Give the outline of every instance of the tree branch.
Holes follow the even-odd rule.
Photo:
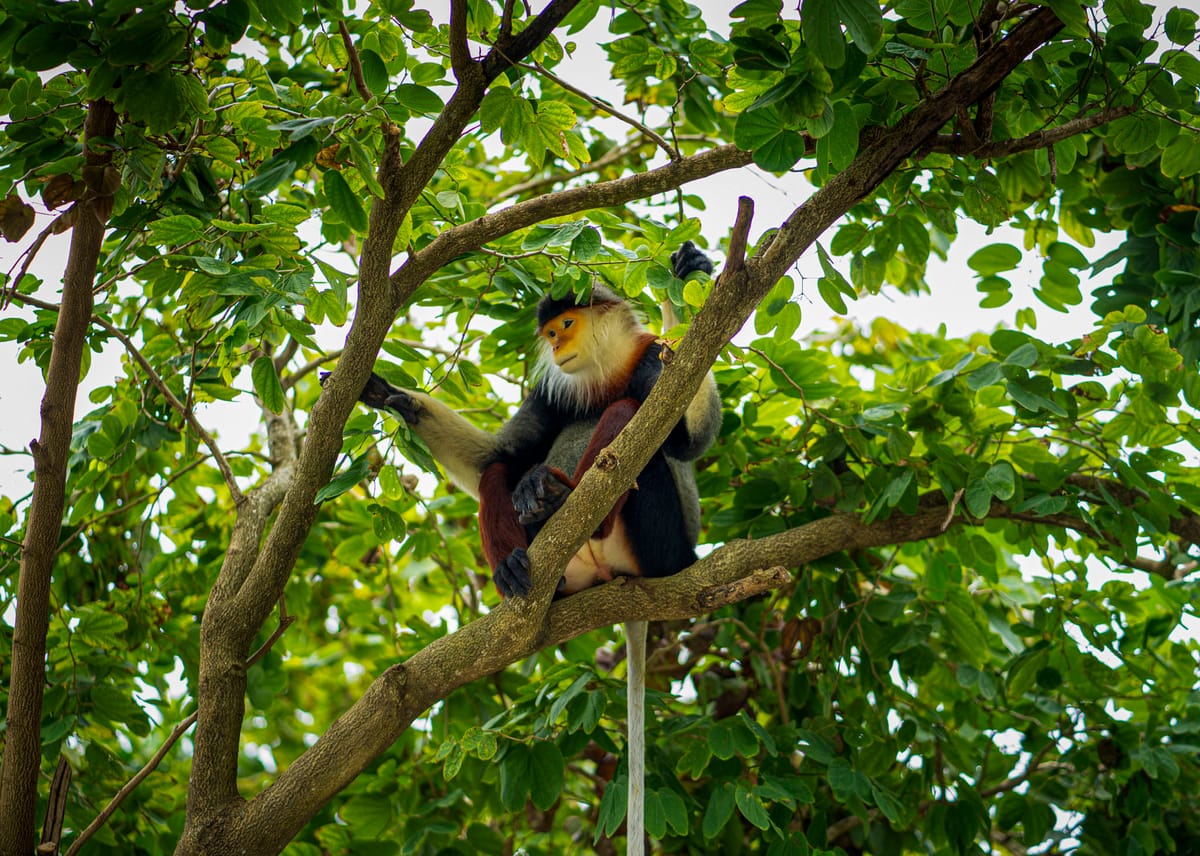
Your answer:
[[[237,484],[227,460],[217,444],[214,437],[204,428],[196,417],[194,411],[183,404],[174,394],[141,353],[130,337],[102,316],[92,316],[92,321],[112,336],[119,340],[146,376],[173,409],[179,413],[189,427],[201,440],[211,453],[221,473],[235,505],[240,505],[246,498]]]
[[[1137,110],[1136,104],[1121,107],[1110,108],[1098,113],[1076,117],[1061,125],[1043,130],[1020,138],[999,141],[974,143],[961,135],[938,135],[930,151],[956,155],[970,155],[980,159],[994,159],[1043,148],[1129,115]]]
[[[468,12],[466,0],[452,0],[450,12],[449,35],[449,47],[452,70],[457,80],[461,81],[468,75],[468,70],[474,63],[469,50],[467,31],[467,18]]]
[[[360,98],[365,102],[371,101],[373,96],[365,80],[360,58],[351,34],[346,25],[344,20],[338,20],[338,26],[341,37],[348,56],[349,68],[355,88]]]
[[[727,145],[686,157],[645,173],[560,191],[531,199],[442,232],[435,240],[407,260],[391,277],[392,298],[396,306],[404,305],[422,282],[457,256],[480,247],[490,241],[543,220],[597,208],[615,206],[678,187],[685,183],[749,164],[753,160],[751,154]]]
[[[401,129],[384,125],[384,152],[378,175],[385,197],[373,200],[360,259],[356,310],[341,359],[311,411],[304,444],[296,463],[277,470],[267,482],[287,491],[265,542],[258,542],[267,522],[261,513],[267,503],[258,503],[239,517],[226,558],[208,599],[201,626],[199,715],[188,798],[187,822],[177,852],[227,852],[233,849],[272,854],[282,848],[299,827],[263,822],[257,811],[247,811],[237,790],[237,763],[240,732],[245,705],[245,658],[248,647],[282,592],[316,514],[315,494],[329,479],[342,445],[342,428],[366,381],[396,312],[388,288],[393,243],[403,219],[478,108],[488,80],[479,62],[460,70],[459,85],[406,164],[400,157]],[[511,61],[520,61],[579,0],[557,0],[510,44]],[[295,800],[291,812],[303,814],[302,824],[318,806],[311,794]],[[507,67],[507,58],[490,66],[498,73]],[[223,823],[211,822],[221,814]]]
[[[110,101],[101,100],[90,102],[84,128],[85,176],[90,187],[79,205],[63,281],[63,291],[40,410],[40,437],[32,443],[35,477],[31,503],[26,521],[17,589],[18,608],[14,625],[4,753],[0,763],[0,827],[0,854],[30,853],[34,850],[38,776],[41,762],[41,719],[52,574],[63,517],[66,475],[81,366],[93,304],[92,290],[112,197],[108,180],[112,157],[111,147],[93,148],[96,139],[113,138],[118,118]]]

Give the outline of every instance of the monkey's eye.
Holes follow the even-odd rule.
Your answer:
[[[574,323],[574,319],[568,318],[563,320],[563,325],[562,325],[564,329],[570,328]]]

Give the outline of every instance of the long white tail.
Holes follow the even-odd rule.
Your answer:
[[[627,645],[627,741],[628,763],[627,832],[627,856],[644,856],[645,756],[645,673],[647,626],[646,621],[630,621],[625,624]]]

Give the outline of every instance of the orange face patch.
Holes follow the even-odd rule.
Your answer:
[[[579,335],[586,325],[585,315],[581,309],[569,309],[547,322],[540,331],[540,335],[549,343],[554,354],[555,362],[561,366],[565,362],[577,356]]]

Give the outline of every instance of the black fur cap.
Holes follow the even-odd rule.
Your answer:
[[[594,284],[589,297],[578,298],[573,292],[559,299],[548,295],[539,302],[537,312],[537,321],[539,331],[549,321],[566,311],[573,308],[607,304],[620,304],[625,302],[622,298],[606,286]]]

